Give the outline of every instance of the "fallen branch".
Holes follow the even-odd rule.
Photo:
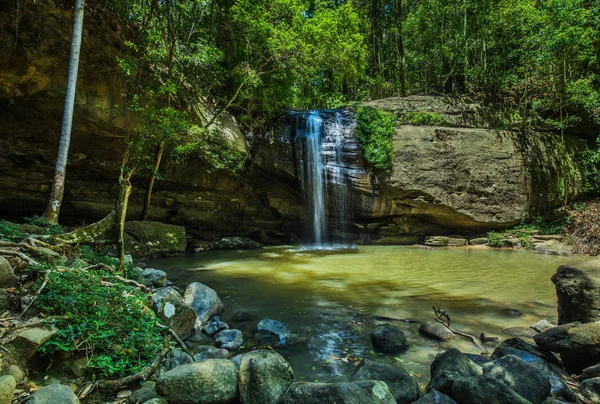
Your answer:
[[[42,291],[46,286],[48,281],[48,277],[44,277],[44,280],[41,286],[36,292],[31,300],[20,314],[16,316],[17,319],[22,317],[33,304]]]
[[[24,248],[35,252],[38,251],[38,248],[29,244],[23,242],[19,243],[0,241],[0,247],[15,248]]]
[[[187,348],[186,344],[182,341],[173,329],[169,327],[159,323],[157,323],[158,327],[167,330],[170,334],[181,347],[185,352],[187,352]]]
[[[152,363],[144,368],[138,373],[115,380],[109,380],[101,382],[99,386],[101,389],[106,390],[110,392],[114,392],[118,390],[123,386],[136,382],[141,381],[145,381],[157,371],[171,348],[165,347],[159,354]]]
[[[130,279],[127,279],[119,275],[115,275],[116,278],[122,282],[126,284],[134,286],[138,288],[147,293],[151,293],[153,291],[150,289],[146,286],[140,283]]]
[[[481,350],[483,354],[487,354],[488,352],[486,348],[482,345],[476,337],[470,334],[460,331],[454,329],[450,327],[451,322],[450,317],[445,311],[440,308],[433,307],[434,314],[438,322],[445,326],[448,330],[457,335],[462,336],[471,340],[473,344]]]

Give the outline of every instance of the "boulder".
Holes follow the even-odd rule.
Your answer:
[[[582,324],[578,322],[569,323],[554,327],[533,337],[539,347],[558,353],[567,353],[575,351],[580,351],[590,349],[600,348],[600,321]]]
[[[27,361],[32,358],[41,346],[49,339],[59,331],[55,329],[51,330],[45,328],[35,327],[17,332],[15,338],[11,343],[15,348],[19,356],[23,361]]]
[[[19,366],[15,365],[10,365],[6,370],[7,375],[12,375],[15,379],[17,384],[25,380],[25,374],[24,372]]]
[[[475,376],[469,377],[459,378],[453,383],[451,397],[461,404],[532,404],[527,400],[508,387],[503,383],[489,376]]]
[[[429,392],[413,403],[414,404],[457,404],[455,401],[446,395],[441,393],[434,389]]]
[[[18,279],[15,275],[12,266],[4,257],[0,256],[0,288],[5,288],[14,285]]]
[[[126,402],[128,404],[134,404],[143,403],[145,404],[151,400],[156,399],[161,399],[158,394],[156,390],[156,382],[152,381],[147,381],[142,383],[141,387],[137,390],[130,396],[128,398]]]
[[[482,369],[464,354],[456,349],[452,348],[437,356],[430,366],[431,379],[426,388],[427,393],[434,389],[451,396],[453,382],[462,377],[469,377],[482,375]]]
[[[290,328],[286,323],[266,317],[257,324],[255,336],[261,344],[270,345],[284,345],[289,342],[292,335]]]
[[[503,383],[524,398],[534,403],[540,403],[549,396],[551,389],[551,385],[547,378],[540,371],[517,356],[511,355],[507,355],[483,366],[483,374],[494,378]]]
[[[395,401],[387,385],[381,381],[356,381],[354,382],[330,383],[319,383],[297,382],[292,384],[286,392],[280,404],[313,404],[317,403],[356,404],[395,404]]]
[[[239,348],[243,345],[243,335],[241,331],[236,329],[232,329],[230,330],[224,330],[216,334],[215,340],[218,346],[225,349],[230,350],[235,350]]]
[[[385,382],[398,404],[411,403],[415,401],[419,396],[419,390],[418,383],[404,370],[393,366],[389,364],[384,364],[367,359],[363,359],[359,365],[357,370],[352,377],[351,381],[372,380],[379,380]]]
[[[163,271],[159,269],[151,268],[145,268],[138,276],[138,281],[142,284],[151,287],[155,287],[157,288],[166,286],[167,282],[167,274]]]
[[[33,394],[27,402],[29,404],[79,404],[80,402],[78,398],[68,386],[59,384],[51,384],[40,389]]]
[[[238,370],[239,371],[241,364],[241,362],[245,354],[239,354],[231,358],[230,359],[235,366]]]
[[[558,324],[560,325],[578,321],[584,323],[598,321],[600,320],[600,258],[593,258],[595,259],[581,263],[573,263],[559,266],[556,272],[552,277],[552,281],[555,285],[558,301]]]
[[[0,404],[10,404],[12,401],[13,395],[16,388],[16,382],[15,378],[11,375],[7,375],[3,376],[0,376]]]
[[[548,255],[567,256],[573,255],[573,247],[556,240],[547,240],[543,241],[538,241],[533,243],[534,252],[540,254]]]
[[[534,329],[530,327],[511,327],[502,330],[502,333],[515,337],[533,338],[534,336],[538,334],[538,332]]]
[[[194,360],[197,362],[205,361],[211,359],[227,359],[229,355],[229,351],[226,349],[209,347],[211,348],[206,348],[202,349],[194,355]]]
[[[197,319],[197,315],[194,309],[188,306],[177,290],[173,288],[168,287],[157,290],[152,296],[153,308],[158,318],[167,326],[174,330],[177,335],[183,339],[187,338],[193,332]]]
[[[211,321],[206,324],[202,329],[203,332],[210,336],[212,336],[217,333],[223,330],[225,330],[229,328],[228,324],[224,322],[222,322],[219,316],[215,316],[215,317],[211,319]]]
[[[186,304],[196,311],[198,318],[204,323],[224,309],[224,306],[222,302],[215,291],[209,287],[199,282],[194,282],[187,286],[184,295],[184,300]]]
[[[169,352],[163,363],[162,368],[164,371],[168,371],[172,369],[182,365],[187,364],[194,362],[194,358],[193,358],[188,354],[178,349],[174,349]]]
[[[220,359],[211,359],[205,361],[182,365],[160,375],[157,380],[156,387],[158,393],[171,404],[225,404],[234,402],[238,393],[237,382],[237,370],[231,361]]]
[[[457,246],[467,246],[467,240],[461,237],[435,236],[431,236],[425,238],[424,244],[427,246],[434,247]]]
[[[227,250],[232,249],[257,249],[262,247],[262,245],[256,241],[246,237],[232,236],[234,237],[225,237],[214,240],[211,244],[211,249],[223,249]]]
[[[435,338],[444,341],[455,338],[455,334],[453,333],[446,327],[437,321],[433,320],[430,320],[420,325],[419,330],[420,333],[426,336]]]
[[[267,350],[258,350],[244,354],[240,361],[239,370],[239,385],[241,404],[248,404],[276,403],[280,401],[288,388],[294,381],[294,373],[291,367],[282,356],[273,351]]]
[[[390,353],[395,353],[408,349],[408,343],[403,331],[389,325],[378,325],[370,333],[370,338],[373,348],[378,351]]]
[[[551,328],[555,327],[555,326],[545,319],[542,319],[537,322],[530,327],[540,333],[546,331]]]
[[[579,386],[579,390],[582,395],[592,403],[600,403],[600,377],[592,378],[584,380]]]
[[[549,350],[543,349],[535,345],[526,342],[518,338],[512,338],[501,342],[499,346],[495,349],[491,356],[494,359],[502,357],[511,354],[519,357],[529,363],[536,362],[547,362],[556,364],[560,364],[558,360]]]
[[[468,240],[468,244],[474,246],[484,246],[488,244],[488,240],[487,237],[477,237]]]
[[[147,255],[174,253],[181,253],[185,252],[187,244],[186,233],[185,227],[157,222],[149,221],[131,221],[125,223],[125,233],[132,238],[128,241],[126,246],[128,251],[135,255]]]

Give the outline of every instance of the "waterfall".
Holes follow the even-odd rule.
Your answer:
[[[321,247],[341,242],[347,233],[350,213],[349,205],[350,201],[349,195],[350,187],[349,169],[345,162],[348,152],[352,153],[355,147],[355,140],[353,134],[353,124],[347,124],[343,111],[310,111],[299,116],[295,137],[299,151],[303,186],[308,207],[309,224],[312,235],[312,241],[315,245]]]

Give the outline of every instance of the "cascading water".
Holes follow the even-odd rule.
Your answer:
[[[350,202],[349,193],[351,180],[348,176],[351,171],[345,162],[349,154],[354,151],[356,142],[353,135],[353,124],[345,121],[344,113],[340,111],[311,111],[302,115],[298,121],[296,137],[300,155],[300,167],[302,174],[304,189],[309,210],[310,225],[312,232],[312,241],[316,246],[321,247],[341,242],[347,230],[349,211],[348,206]]]

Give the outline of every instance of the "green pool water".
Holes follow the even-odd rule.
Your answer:
[[[428,380],[430,363],[438,352],[454,346],[464,352],[480,353],[470,341],[460,337],[445,343],[421,337],[418,332],[419,323],[433,318],[432,306],[442,307],[451,317],[454,328],[476,335],[481,334],[510,338],[501,331],[509,327],[528,326],[543,318],[556,322],[556,295],[550,278],[560,264],[586,258],[545,256],[526,251],[498,251],[455,248],[429,250],[395,246],[360,246],[356,248],[329,250],[276,247],[257,250],[204,252],[151,261],[147,265],[165,270],[175,285],[183,288],[195,280],[216,289],[227,308],[221,317],[230,327],[242,330],[245,336],[251,336],[255,326],[261,318],[268,317],[286,322],[294,332],[305,338],[306,342],[277,350],[292,364],[298,380],[334,381],[347,379],[355,370],[354,358],[366,358],[394,363],[410,372],[423,384]],[[373,317],[380,316],[413,321],[391,323],[404,331],[411,346],[405,353],[389,357],[373,352],[369,340],[369,331],[382,321]],[[234,323],[230,316],[239,309],[255,315],[253,321]],[[524,315],[515,317],[507,314],[504,309],[517,309]],[[488,348],[491,353],[494,347],[492,343]]]

